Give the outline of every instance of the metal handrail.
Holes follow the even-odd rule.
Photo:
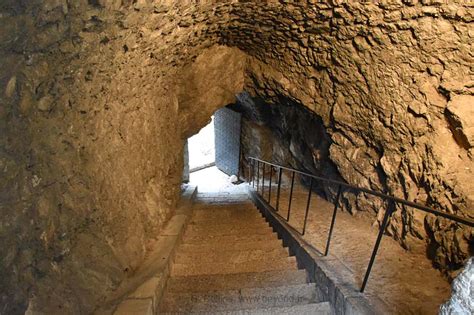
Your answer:
[[[268,203],[271,203],[271,187],[273,167],[278,168],[278,184],[276,206],[275,210],[278,215],[288,222],[290,221],[291,208],[295,174],[299,174],[310,177],[310,184],[302,232],[296,231],[302,235],[306,233],[306,226],[310,204],[313,182],[315,180],[337,185],[338,187],[334,208],[325,249],[325,257],[329,254],[330,243],[336,219],[336,216],[340,198],[343,189],[366,193],[388,201],[388,208],[384,215],[366,272],[360,291],[364,292],[365,288],[381,242],[382,237],[387,226],[389,218],[396,210],[396,203],[407,206],[429,213],[472,227],[474,227],[474,220],[443,212],[403,199],[392,196],[365,188],[352,185],[343,182],[322,177],[273,163],[253,157],[249,157],[251,163],[249,163],[249,185],[252,181],[252,186],[255,187],[255,173],[257,176],[257,193],[259,192],[260,172],[260,164],[263,168],[262,173],[261,195],[265,202],[264,188],[265,190],[265,165],[270,165],[270,174],[268,199]],[[285,218],[278,214],[280,203],[279,204],[282,174],[282,170],[292,171],[290,193],[288,205],[287,217]],[[257,166],[257,172],[254,171]]]
[[[352,190],[356,190],[360,192],[368,193],[386,200],[392,200],[398,203],[430,213],[447,218],[452,220],[469,226],[474,227],[474,220],[467,218],[439,211],[407,200],[392,196],[379,192],[364,188],[348,184],[343,182],[322,177],[294,169],[286,167],[266,161],[251,157],[249,159],[258,161],[279,168],[300,174],[322,181],[348,188]]]

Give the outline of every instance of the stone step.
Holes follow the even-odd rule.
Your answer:
[[[203,210],[199,211],[194,211],[191,218],[191,222],[195,222],[197,218],[197,222],[207,221],[224,222],[234,219],[238,220],[249,219],[265,219],[260,212],[254,209],[253,210],[225,211],[207,211]],[[226,221],[220,220],[222,221],[216,220],[217,216],[221,216],[221,217],[226,219]]]
[[[238,221],[245,220],[265,220],[261,213],[256,210],[222,211],[223,212],[213,211],[207,211],[201,210],[203,211],[194,211],[192,216],[190,222],[202,222],[204,221],[208,223],[211,222],[224,223],[228,221],[234,220]]]
[[[194,211],[190,221],[195,222],[208,221],[219,222],[225,222],[233,219],[238,220],[242,220],[249,219],[247,220],[259,219],[263,218],[261,214],[256,210],[232,210],[208,211],[204,210],[198,211]]]
[[[193,264],[198,263],[202,264],[204,263],[208,264],[223,263],[243,263],[257,260],[268,259],[270,260],[288,257],[289,254],[287,249],[282,247],[268,250],[256,249],[252,250],[230,251],[214,251],[203,254],[202,252],[178,252],[175,257],[174,263],[181,264]]]
[[[207,230],[203,229],[188,229],[186,230],[184,238],[201,237],[206,238],[204,237],[214,238],[218,236],[233,235],[256,235],[273,234],[273,229],[269,226],[253,226],[241,228],[243,227],[236,227],[230,226],[226,229],[217,229],[215,230],[211,229]]]
[[[283,257],[285,258],[273,259],[264,258],[260,260],[250,261],[242,263],[241,262],[227,263],[212,263],[214,264],[195,262],[193,265],[173,263],[171,276],[185,276],[200,275],[223,274],[239,273],[260,272],[274,270],[286,270],[291,269],[296,270],[297,266],[295,257]]]
[[[240,199],[241,203],[246,204],[244,203],[249,203],[249,198],[248,193],[244,192],[231,192],[233,193],[225,192],[217,192],[213,193],[209,192],[201,193],[198,192],[197,197],[198,200],[202,200],[206,201],[210,199],[214,199],[226,201],[226,199],[230,199],[234,200],[236,199]]]
[[[305,270],[278,270],[276,271],[268,271],[256,273],[243,273],[235,274],[213,275],[192,276],[178,277],[171,277],[168,281],[167,290],[171,292],[199,292],[218,291],[257,287],[272,287],[288,285],[305,284],[307,281],[307,275]]]
[[[248,194],[246,190],[242,190],[238,191],[232,190],[234,191],[227,191],[203,192],[198,192],[197,195],[201,197],[201,196],[206,197],[221,197],[238,196],[248,197]]]
[[[231,229],[229,228],[235,229],[239,228],[244,229],[251,229],[266,228],[270,227],[266,221],[262,219],[256,220],[233,220],[231,221],[202,223],[190,222],[187,227],[186,231],[195,232],[199,232],[216,233],[223,234],[222,232]]]
[[[249,204],[249,200],[248,195],[242,195],[217,196],[208,196],[202,197],[200,195],[197,199],[197,205],[200,206],[200,204],[207,205],[218,205],[222,206],[233,205],[244,205]]]
[[[213,315],[292,315],[296,314],[301,315],[329,315],[333,314],[329,302],[322,302],[320,303],[313,303],[309,304],[297,305],[286,307],[277,307],[254,309],[249,309],[233,311],[217,312]]]
[[[302,315],[332,315],[333,313],[331,308],[329,302],[323,302],[319,303],[315,303],[299,305],[296,305],[288,307],[277,307],[254,309],[246,309],[234,311],[213,312],[213,315],[295,315],[293,314]],[[208,314],[204,312],[193,312],[191,313],[186,313],[191,315]],[[163,313],[166,314],[181,314],[179,313]]]
[[[238,290],[231,290],[200,293],[186,293],[166,292],[164,297],[160,306],[160,314],[163,312],[176,312],[180,313],[205,312],[215,313],[221,311],[233,311],[255,309],[253,310],[280,307],[291,307],[291,306],[317,303],[315,284],[300,284],[266,288],[245,288]]]
[[[250,202],[247,203],[235,204],[236,203],[224,205],[222,203],[221,205],[217,204],[210,205],[206,204],[203,203],[202,205],[198,203],[193,206],[193,210],[196,212],[203,211],[209,212],[234,211],[257,211],[257,208]]]
[[[217,221],[219,222],[211,221],[193,221],[189,222],[187,229],[198,230],[206,230],[206,228],[213,229],[225,229],[229,227],[229,226],[234,227],[238,227],[242,228],[249,227],[269,227],[270,225],[262,218],[258,218],[256,219],[239,219],[235,220],[235,219],[224,221]]]
[[[225,211],[247,211],[252,210],[257,212],[257,210],[254,204],[250,202],[244,202],[240,204],[234,204],[236,203],[228,204],[210,204],[202,203],[202,204],[198,202],[193,205],[193,209],[195,212],[204,211],[210,212],[214,211],[218,212]]]
[[[203,254],[215,251],[219,252],[259,249],[266,250],[280,248],[283,246],[282,241],[277,239],[273,233],[270,235],[257,235],[253,236],[245,235],[237,235],[216,237],[212,239],[208,238],[204,244],[199,238],[189,238],[185,239],[179,248],[179,252],[198,252]]]
[[[241,225],[254,223],[261,222],[267,224],[269,223],[264,219],[264,218],[259,215],[255,215],[250,217],[225,218],[221,218],[221,220],[217,220],[214,215],[213,217],[207,218],[202,217],[197,219],[198,220],[192,219],[191,219],[189,223],[193,225],[204,225],[215,226],[226,225],[239,224]]]

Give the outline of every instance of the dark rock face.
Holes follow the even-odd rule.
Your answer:
[[[245,120],[243,132],[243,150],[245,156],[262,156],[282,165],[288,165],[294,168],[320,176],[336,179],[341,179],[335,166],[330,159],[329,149],[332,141],[321,118],[301,104],[282,96],[276,96],[271,103],[267,103],[260,97],[253,98],[247,93],[243,93],[237,96],[238,101],[235,105],[236,109],[242,113]],[[271,132],[259,134],[260,138],[254,132],[260,128],[267,128]],[[262,148],[269,151],[263,152],[258,152],[255,148]],[[264,141],[268,145],[262,144]]]

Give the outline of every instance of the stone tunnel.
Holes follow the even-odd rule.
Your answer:
[[[351,1],[336,0],[194,1],[116,0],[0,0],[0,314],[92,314],[122,282],[133,274],[149,255],[151,245],[174,214],[180,198],[183,167],[183,151],[186,140],[207,124],[214,111],[229,105],[243,114],[242,139],[244,175],[250,155],[318,175],[401,198],[473,220],[474,122],[474,6],[467,1],[405,0]],[[407,208],[394,213],[385,232],[406,252],[422,253],[448,282],[459,274],[473,252],[474,229]],[[365,195],[343,195],[342,211],[379,225],[382,220],[381,202]]]

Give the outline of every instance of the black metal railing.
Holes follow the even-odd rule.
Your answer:
[[[396,210],[396,204],[398,204],[436,215],[474,228],[474,221],[468,218],[462,217],[437,210],[416,203],[375,191],[334,180],[314,175],[259,159],[250,157],[249,170],[249,182],[253,187],[257,186],[256,190],[262,197],[266,201],[271,205],[271,198],[273,169],[278,170],[278,176],[276,205],[274,211],[279,217],[289,222],[291,213],[295,176],[297,174],[305,176],[310,179],[308,194],[302,230],[301,232],[294,228],[293,229],[301,235],[306,234],[306,228],[310,206],[312,190],[315,181],[320,183],[336,185],[337,191],[325,248],[324,255],[328,256],[333,231],[336,220],[337,212],[341,195],[344,190],[349,191],[361,192],[378,197],[388,202],[388,206],[383,218],[363,281],[360,292],[364,292],[368,280],[385,230],[388,224],[389,219]],[[282,177],[283,169],[291,173],[291,180],[287,214],[286,219],[279,214]],[[270,166],[268,193],[268,202],[265,198],[265,172],[266,166]],[[260,177],[262,178],[260,185]]]

